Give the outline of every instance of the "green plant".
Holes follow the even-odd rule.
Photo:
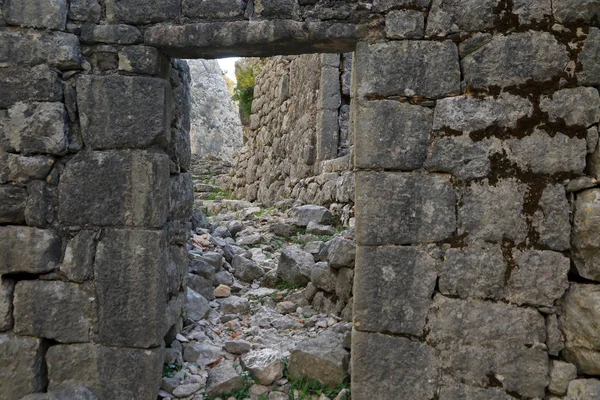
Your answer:
[[[310,399],[314,396],[319,396],[322,394],[330,398],[336,397],[341,391],[345,389],[347,390],[346,394],[341,398],[344,400],[351,400],[350,391],[350,382],[347,376],[344,382],[334,387],[330,387],[319,381],[303,375],[296,376],[292,376],[286,371],[284,374],[285,378],[290,382],[289,400],[298,399],[300,400],[305,399]],[[298,397],[294,398],[294,391],[298,391]]]
[[[280,279],[278,279],[275,284],[275,288],[281,291],[286,290],[293,290],[300,289],[304,286],[297,284],[291,284],[284,281]]]
[[[239,102],[242,112],[247,115],[251,114],[252,103],[254,98],[254,90],[256,78],[262,69],[263,63],[259,62],[260,63],[251,64],[244,68],[236,69],[236,78],[237,80],[232,99]]]
[[[165,363],[163,366],[163,377],[170,378],[174,377],[174,376],[177,372],[181,370],[182,366],[178,364],[172,363]]]

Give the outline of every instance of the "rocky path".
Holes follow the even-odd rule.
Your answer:
[[[187,301],[183,331],[174,338],[168,346],[159,398],[198,400],[218,399],[227,400],[350,399],[349,376],[352,288],[355,247],[353,231],[336,228],[334,218],[326,208],[308,205],[291,208],[286,212],[275,209],[262,209],[241,201],[224,201],[208,207],[221,212],[207,219],[201,211],[195,211],[193,221],[194,232],[188,243],[189,268]]]

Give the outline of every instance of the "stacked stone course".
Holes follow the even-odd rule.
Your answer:
[[[99,399],[155,399],[163,361],[163,343],[176,333],[184,299],[185,251],[192,195],[189,142],[189,79],[185,65],[168,57],[267,56],[278,54],[355,52],[351,119],[354,136],[357,261],[355,270],[352,393],[354,399],[596,399],[600,390],[597,237],[600,95],[600,6],[597,0],[493,0],[253,1],[106,0],[101,6],[96,0],[3,0],[0,17],[0,366],[0,397],[13,400],[39,392],[87,387]]]

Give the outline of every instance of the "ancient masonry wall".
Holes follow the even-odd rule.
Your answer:
[[[270,205],[285,199],[298,199],[304,203],[330,206],[336,213],[349,219],[354,199],[354,176],[352,170],[352,137],[349,129],[350,89],[352,54],[315,54],[296,56],[281,56],[269,59],[257,77],[246,144],[236,156],[230,174],[229,186],[238,197]]]
[[[192,190],[187,169],[189,158],[186,71],[169,57],[265,56],[306,53],[342,53],[355,50],[353,113],[357,258],[355,267],[352,399],[516,399],[553,398],[596,399],[600,391],[599,264],[600,208],[598,130],[600,103],[600,6],[597,0],[474,0],[272,1],[104,0],[101,5],[94,0],[3,0],[0,36],[0,108],[2,151],[0,198],[0,366],[0,397],[13,400],[32,393],[84,385],[102,399],[153,399],[159,384],[163,342],[176,329],[186,263],[182,258]]]

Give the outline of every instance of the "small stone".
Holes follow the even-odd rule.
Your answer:
[[[327,225],[323,225],[313,222],[315,221],[310,221],[306,228],[306,232],[307,234],[320,235],[326,235],[331,236],[335,234],[335,228],[331,226]]]
[[[233,362],[225,359],[215,367],[209,370],[207,384],[206,393],[210,396],[214,396],[223,393],[231,392],[242,388],[245,383],[245,379],[237,373],[234,367]]]
[[[231,296],[226,298],[220,299],[217,300],[220,306],[221,313],[226,314],[244,314],[248,312],[250,308],[248,299],[236,296]]]
[[[330,211],[326,208],[321,206],[311,205],[302,205],[304,206],[295,207],[290,210],[289,213],[290,216],[294,225],[302,227],[307,227],[311,221],[317,224],[329,224],[332,220],[332,215]]]
[[[283,250],[280,256],[276,274],[278,278],[289,284],[306,285],[310,280],[311,272],[315,265],[313,256],[296,246],[292,246]]]
[[[600,380],[594,379],[578,379],[570,381],[568,389],[567,396],[568,400],[594,400],[600,398]]]
[[[199,383],[189,383],[191,384],[187,384],[179,386],[172,391],[173,395],[178,398],[188,397],[197,392],[201,389],[202,385]]]
[[[336,271],[329,267],[329,265],[325,262],[317,262],[311,273],[311,281],[316,287],[329,293],[335,293],[337,275]]]
[[[229,297],[231,293],[231,289],[230,287],[226,285],[220,284],[219,286],[214,289],[213,293],[216,298],[222,298]]]
[[[207,343],[192,342],[184,345],[183,357],[184,361],[192,363],[196,362],[200,365],[206,366],[219,359],[221,352],[221,348]]]
[[[250,283],[254,281],[263,277],[265,273],[263,269],[255,262],[245,257],[239,255],[235,255],[232,261],[232,265],[234,269],[234,276],[241,280],[241,281]]]
[[[393,10],[386,15],[386,37],[393,39],[419,39],[424,37],[425,21],[424,15],[422,12],[410,10]]]
[[[284,365],[281,360],[282,356],[278,351],[266,348],[266,349],[251,351],[245,354],[241,357],[241,361],[244,368],[250,372],[255,380],[262,385],[270,385],[274,382],[283,377]]]
[[[228,352],[234,354],[243,354],[249,352],[252,348],[252,344],[244,340],[229,340],[231,341],[226,341],[224,345],[224,349]]]
[[[583,68],[577,70],[577,77],[579,85],[596,86],[600,83],[600,79],[599,75],[600,71],[600,64],[598,61],[598,55],[600,52],[600,29],[597,27],[591,27],[589,30],[589,34],[583,43],[583,47],[578,56],[578,60],[582,67]],[[572,10],[579,10],[579,12],[585,12],[578,1],[578,5],[570,10],[568,11],[577,12]],[[597,5],[595,1],[586,0],[592,4],[591,6],[597,8]],[[596,14],[600,14],[600,10],[596,10]],[[592,14],[586,14],[586,16],[592,17]],[[567,3],[571,4],[572,0]]]
[[[185,313],[187,317],[194,321],[199,321],[205,318],[208,313],[211,309],[209,305],[208,300],[190,288],[188,286],[187,291],[187,300],[185,304]]]
[[[552,360],[550,367],[550,383],[548,389],[553,393],[559,395],[566,395],[570,381],[577,378],[577,369],[575,365],[571,364],[561,361],[556,360]]]
[[[288,314],[293,312],[296,310],[297,306],[296,304],[290,301],[284,301],[279,303],[278,303],[275,309],[278,312],[282,314]]]

